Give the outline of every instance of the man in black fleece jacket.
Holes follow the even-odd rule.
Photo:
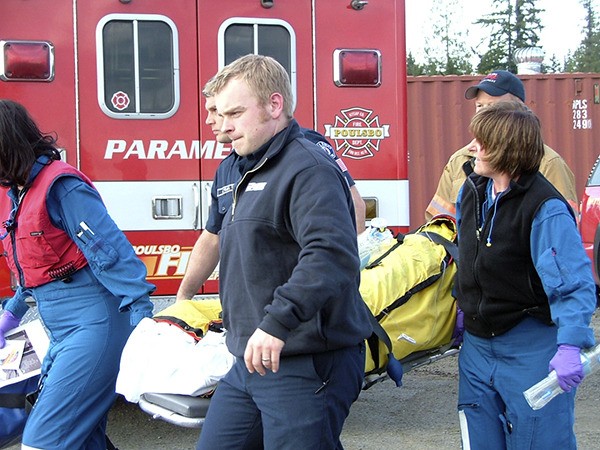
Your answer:
[[[226,132],[240,158],[241,179],[234,188],[233,202],[224,219],[220,233],[220,290],[228,348],[237,358],[236,364],[222,380],[211,403],[197,448],[333,449],[341,448],[339,437],[351,405],[360,392],[364,371],[364,341],[371,333],[367,309],[359,294],[359,264],[352,197],[343,175],[330,158],[305,139],[292,115],[292,98],[289,78],[284,68],[271,57],[247,55],[226,66],[215,76],[213,88],[218,112],[223,118],[222,131]]]

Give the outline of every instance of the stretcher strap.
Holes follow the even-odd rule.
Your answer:
[[[395,383],[397,387],[402,386],[403,369],[402,365],[393,354],[393,349],[391,341],[387,333],[372,313],[369,310],[369,319],[372,326],[374,335],[385,344],[388,350],[388,361],[385,368],[389,376]],[[376,361],[376,367],[379,366],[378,356],[378,352],[374,352],[372,348],[372,353],[373,357]],[[371,347],[372,341],[369,338],[368,342]]]
[[[458,256],[458,248],[456,243],[447,239],[439,234],[432,232],[422,232],[418,234],[428,237],[431,241],[435,243],[443,246],[448,254],[452,257],[454,261],[458,264],[459,257]]]
[[[392,311],[407,303],[413,295],[422,290],[430,286],[436,282],[444,273],[444,268],[446,264],[442,263],[442,267],[439,273],[431,276],[407,291],[406,293],[397,299],[385,308],[375,317],[377,321],[382,320],[385,316],[389,315]]]
[[[366,266],[365,269],[371,269],[379,265],[383,259],[384,259],[392,252],[398,247],[403,244],[404,240],[404,235],[400,233],[395,237],[395,238],[397,242],[392,246],[384,253],[376,259],[371,263]]]

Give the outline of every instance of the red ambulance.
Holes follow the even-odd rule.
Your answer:
[[[394,229],[405,230],[409,227],[409,192],[407,168],[405,17],[404,0],[226,0],[105,0],[4,0],[0,1],[0,98],[9,98],[24,104],[44,132],[55,132],[65,160],[89,175],[102,195],[112,217],[124,231],[148,269],[148,279],[157,285],[157,296],[174,296],[188,264],[191,249],[207,218],[211,182],[218,164],[232,149],[216,142],[205,120],[201,88],[218,69],[244,54],[255,53],[274,56],[289,72],[296,100],[295,116],[301,125],[314,128],[326,136],[350,171],[368,206],[368,220],[382,216]],[[0,257],[0,296],[12,296],[7,267]],[[203,293],[217,293],[217,275],[204,285]]]

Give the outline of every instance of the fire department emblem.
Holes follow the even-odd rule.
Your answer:
[[[373,157],[375,153],[379,151],[379,147],[380,141],[389,136],[389,125],[380,125],[378,116],[373,114],[374,111],[358,107],[341,110],[340,115],[336,115],[335,125],[325,124],[325,135],[334,141],[336,145],[336,151],[341,151],[343,156],[354,159],[361,159]]]
[[[117,110],[121,111],[125,109],[129,106],[130,101],[129,97],[126,93],[122,91],[117,91],[119,92],[114,93],[111,99],[112,104]]]

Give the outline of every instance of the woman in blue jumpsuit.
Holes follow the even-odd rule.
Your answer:
[[[596,304],[594,283],[589,259],[585,255],[573,213],[564,197],[538,172],[543,150],[539,120],[521,103],[499,103],[479,111],[472,120],[470,128],[475,137],[472,144],[476,153],[474,171],[462,187],[457,204],[459,236],[458,302],[464,313],[465,335],[459,358],[459,382],[458,403],[463,449],[497,450],[512,449],[577,449],[573,428],[575,390],[584,377],[579,351],[594,345],[594,334],[589,324]],[[534,411],[526,402],[523,392],[546,376],[550,370],[556,371],[559,384],[566,393],[558,396],[542,409]]]
[[[0,192],[0,211],[5,215],[0,233],[9,263],[19,281],[15,295],[4,302],[0,326],[1,346],[5,332],[17,325],[27,310],[26,298],[33,297],[50,338],[50,345],[42,366],[42,387],[26,425],[22,440],[24,449],[75,449],[106,450],[105,430],[108,412],[116,397],[115,386],[122,349],[132,329],[142,318],[152,316],[152,304],[148,297],[155,287],[146,282],[146,268],[135,254],[131,245],[108,214],[99,194],[86,176],[61,161],[53,137],[42,135],[24,107],[11,101],[0,100],[0,179],[4,187]],[[27,239],[46,235],[47,243],[37,240],[27,245]],[[32,232],[32,222],[38,222],[40,230]],[[38,252],[41,244],[49,246]],[[44,217],[50,218],[44,226]]]

